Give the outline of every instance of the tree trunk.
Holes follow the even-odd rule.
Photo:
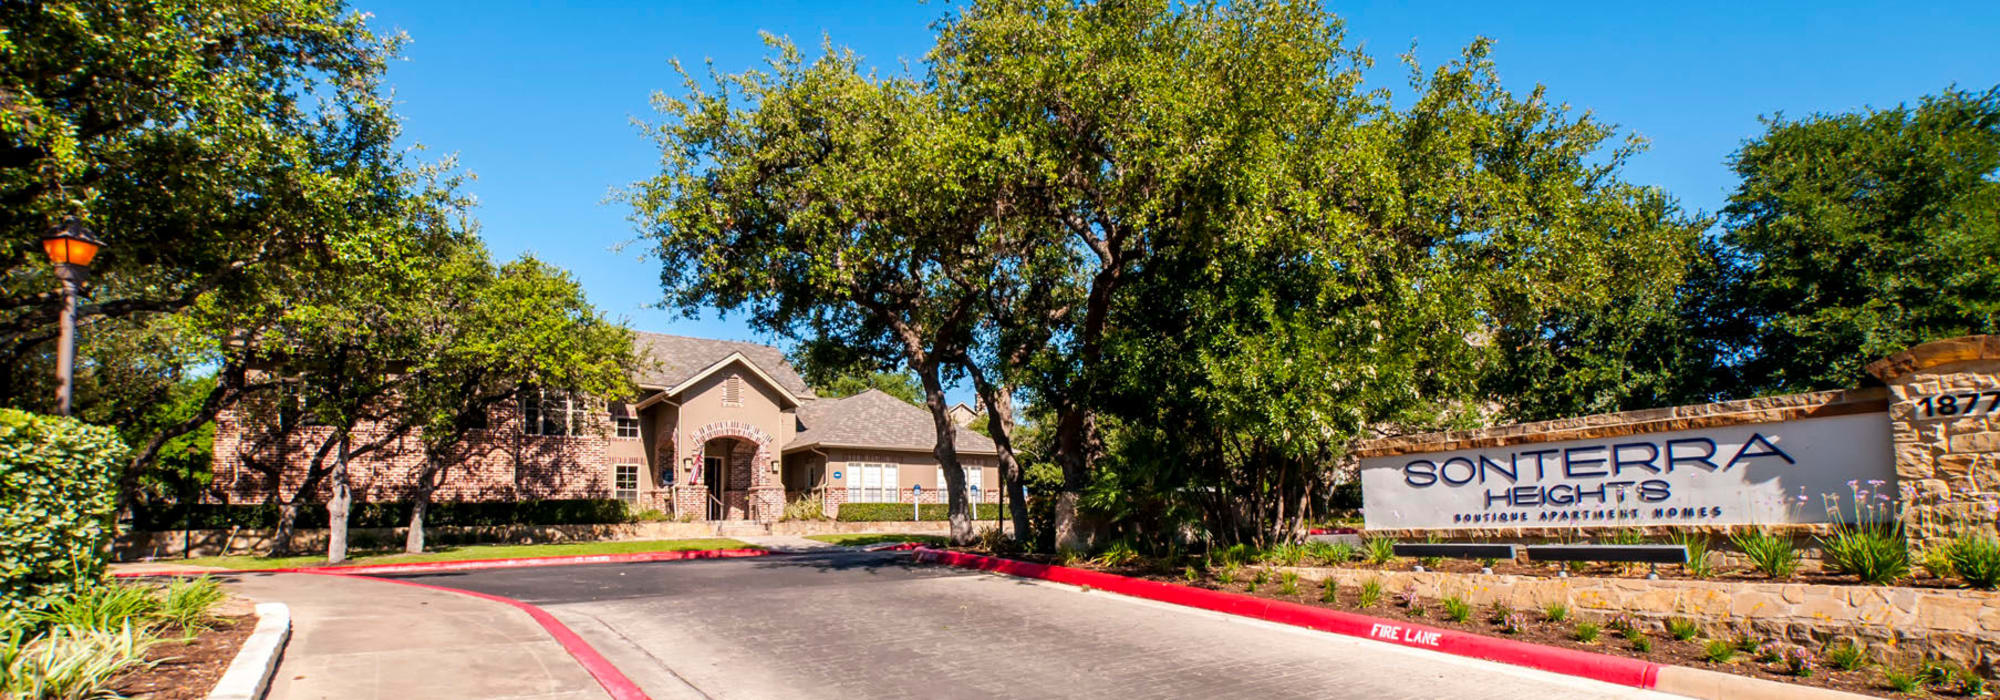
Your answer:
[[[1063,481],[1055,509],[1054,524],[1056,545],[1058,549],[1086,551],[1092,547],[1095,537],[1094,528],[1081,520],[1078,511],[1083,489],[1087,485],[1088,469],[1091,461],[1092,421],[1087,411],[1076,407],[1064,407],[1057,410],[1055,460],[1062,471]]]
[[[987,382],[981,370],[967,361],[967,370],[987,410],[989,432],[995,444],[1002,481],[1003,497],[1009,513],[1002,517],[1011,516],[1015,541],[1026,543],[1028,535],[1028,516],[1023,475],[1011,441],[1012,419],[1011,390],[1004,386],[997,386]]]
[[[343,430],[339,439],[338,456],[331,474],[332,482],[332,494],[328,502],[329,534],[327,560],[331,565],[345,562],[347,553],[348,518],[351,501],[351,494],[348,476],[349,441],[347,431]]]
[[[429,496],[426,492],[412,502],[412,511],[406,535],[405,552],[413,554],[421,554],[425,548],[424,519],[429,502]]]
[[[335,444],[331,441],[322,444],[308,464],[306,477],[289,502],[280,502],[278,521],[273,535],[271,556],[285,556],[292,553],[291,541],[296,525],[298,504],[312,496],[327,473],[322,468],[329,451]],[[280,437],[278,465],[275,471],[270,472],[275,495],[281,488],[283,474],[290,465],[289,437]]]
[[[955,443],[957,424],[949,415],[944,392],[940,378],[938,362],[930,362],[918,369],[926,396],[926,404],[932,415],[936,433],[934,451],[945,477],[951,542],[958,545],[970,544],[975,537],[966,490],[966,479],[956,451]]]

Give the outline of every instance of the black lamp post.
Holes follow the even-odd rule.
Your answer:
[[[83,282],[88,278],[88,267],[103,243],[73,218],[67,218],[42,237],[42,244],[55,266],[57,276],[62,283],[63,306],[60,316],[60,330],[57,361],[57,412],[67,417],[71,411],[77,306]]]

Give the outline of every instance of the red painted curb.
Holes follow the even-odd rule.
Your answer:
[[[1660,665],[1645,661],[1539,645],[1245,595],[1208,590],[1093,571],[924,548],[914,550],[915,559],[1099,589],[1118,594],[1264,620],[1435,651],[1517,665],[1644,689],[1654,688]]]
[[[423,588],[461,594],[509,605],[525,612],[548,632],[600,685],[613,700],[651,700],[649,696],[591,646],[564,624],[537,606],[506,597],[473,591],[395,579],[386,579],[322,569],[296,572],[368,580]]]
[[[251,573],[320,573],[353,574],[403,573],[484,569],[612,563],[626,563],[762,556],[770,554],[766,549],[725,549],[721,550],[686,550],[611,554],[492,559],[364,565],[218,570],[177,570],[146,572],[114,572],[113,577],[182,576]]]

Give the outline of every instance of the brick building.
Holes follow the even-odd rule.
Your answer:
[[[606,402],[530,391],[517,402],[497,407],[447,470],[436,500],[611,498],[693,519],[775,521],[789,501],[808,500],[832,515],[846,502],[941,502],[942,473],[931,453],[936,434],[929,411],[875,390],[840,399],[818,399],[776,348],[757,344],[637,332],[634,344],[644,367],[633,380],[641,392],[628,400]],[[214,498],[233,504],[269,501],[274,483],[290,498],[328,427],[280,425],[287,415],[268,404],[249,403],[217,416]],[[358,501],[406,500],[423,455],[419,435],[407,435],[350,462],[350,484]],[[993,442],[975,432],[961,429],[956,442],[974,502],[997,502],[999,485]],[[366,444],[384,433],[365,424],[356,429],[350,444]]]

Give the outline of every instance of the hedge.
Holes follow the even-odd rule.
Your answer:
[[[0,409],[0,590],[0,619],[41,607],[54,599],[68,597],[104,581],[105,557],[115,524],[117,475],[129,449],[111,428],[90,425],[68,418],[34,414],[12,409]]]
[[[593,524],[625,522],[628,518],[626,505],[617,499],[553,499],[520,501],[433,502],[426,513],[425,527],[461,526]],[[273,504],[191,504],[135,512],[133,529],[145,531],[221,529],[235,528],[266,529],[276,526],[279,508]],[[409,501],[355,503],[350,510],[349,526],[355,528],[391,528],[407,526],[412,509]],[[325,504],[316,502],[300,505],[295,527],[303,529],[324,528],[328,522]]]
[[[837,521],[848,522],[911,521],[912,509],[909,503],[849,503],[839,506]],[[919,506],[920,519],[926,521],[941,521],[948,519],[948,504],[924,504]],[[976,504],[976,520],[996,520],[1000,514],[999,505],[992,503]]]

